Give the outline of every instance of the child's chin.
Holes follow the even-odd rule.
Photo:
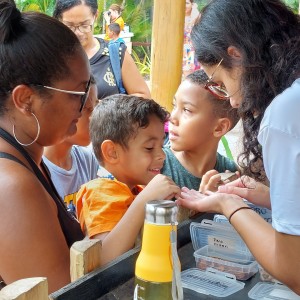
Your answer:
[[[182,149],[182,147],[176,144],[172,143],[171,142],[170,147],[173,151],[182,151],[185,149]]]

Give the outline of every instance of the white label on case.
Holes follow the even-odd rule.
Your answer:
[[[208,236],[208,245],[214,246],[222,248],[230,249],[234,249],[236,247],[236,243],[232,240],[228,239],[218,236]]]

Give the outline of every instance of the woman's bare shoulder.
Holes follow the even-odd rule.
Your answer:
[[[0,160],[0,171],[2,191],[0,194],[0,242],[1,240],[0,255],[1,256],[0,265],[1,275],[7,284],[19,278],[32,277],[36,274],[43,274],[50,278],[55,278],[55,272],[59,273],[58,277],[64,282],[67,283],[69,279],[69,252],[57,215],[57,209],[53,200],[37,179],[34,173],[22,166]]]

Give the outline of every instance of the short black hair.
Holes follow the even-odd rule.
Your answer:
[[[208,90],[206,94],[210,103],[212,104],[213,108],[213,112],[216,118],[228,118],[231,122],[231,129],[236,125],[240,118],[238,114],[238,110],[234,108],[231,106],[229,101],[227,100],[222,100],[211,94]],[[204,87],[208,80],[209,79],[205,72],[201,69],[195,71],[187,76],[186,79],[193,83]]]
[[[118,35],[119,35],[121,31],[120,26],[118,23],[112,23],[108,25],[108,28],[113,32]]]
[[[57,0],[55,5],[53,13],[53,17],[58,19],[62,19],[62,14],[66,11],[74,7],[82,4],[87,6],[90,7],[92,14],[94,15],[96,14],[98,9],[98,5],[97,0]]]
[[[90,123],[90,135],[94,152],[100,163],[102,161],[101,148],[103,141],[107,140],[111,140],[125,148],[128,148],[128,141],[136,135],[139,128],[146,128],[149,124],[149,117],[155,115],[163,123],[167,121],[169,116],[168,112],[166,110],[153,100],[131,95],[118,94],[109,96],[100,101],[93,111]]]

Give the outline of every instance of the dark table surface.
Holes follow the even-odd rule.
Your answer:
[[[248,293],[251,289],[259,280],[259,275],[258,272],[255,276],[243,282],[245,283],[245,287],[241,290],[227,297],[216,297],[209,295],[204,295],[188,289],[184,289],[184,300],[206,300],[219,299],[234,300],[238,300],[251,299],[248,297]],[[134,277],[127,281],[127,282],[103,296],[97,299],[100,300],[132,300],[133,296],[134,284]],[[179,249],[178,252],[180,258],[182,270],[184,270],[195,267],[195,260],[193,256],[194,249],[193,251],[192,243],[189,243]]]
[[[139,254],[140,248],[134,248],[121,256],[107,265],[89,273],[59,290],[49,295],[49,299],[56,300],[129,300],[133,300],[134,282],[134,270],[136,260]],[[192,246],[189,227],[192,221],[201,222],[202,219],[212,219],[213,215],[209,214],[202,214],[195,219],[185,221],[178,225],[178,241],[177,239],[178,250],[182,271],[196,266],[195,260],[193,254],[194,250]],[[220,298],[208,295],[201,294],[184,288],[184,300],[205,299],[241,300],[248,299],[248,292],[259,280],[259,274],[256,274],[255,276],[247,280],[243,289],[227,297]]]

